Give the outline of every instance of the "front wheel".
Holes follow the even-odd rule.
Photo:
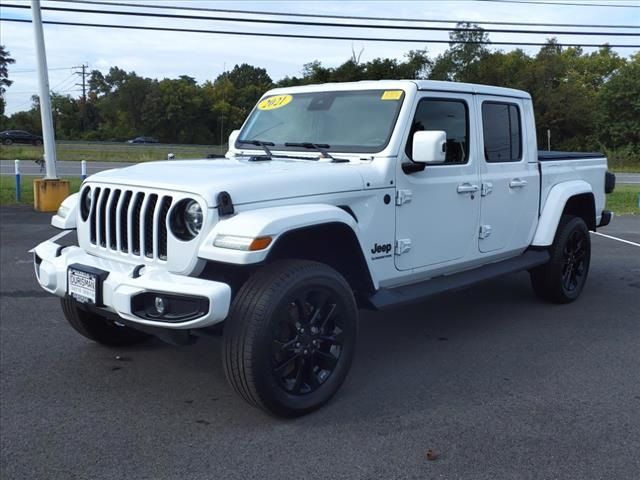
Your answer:
[[[8,139],[4,139],[2,143],[5,145],[12,145],[14,140],[6,138]]]
[[[129,327],[119,325],[107,318],[96,313],[85,310],[79,307],[75,301],[67,297],[61,299],[62,310],[67,320],[74,329],[83,336],[95,342],[105,345],[114,347],[131,346],[145,341],[149,339],[150,335],[144,333]]]
[[[249,403],[278,416],[293,417],[306,414],[324,405],[341,386],[351,365],[357,333],[357,306],[350,286],[340,274],[324,264],[299,260],[284,260],[267,266],[249,279],[240,290],[234,302],[224,330],[223,361],[227,379],[236,392]]]
[[[571,302],[577,299],[582,291],[586,282],[590,264],[591,248],[589,232],[586,224],[582,218],[566,215],[561,218],[555,238],[550,250],[551,257],[548,263],[536,268],[531,271],[531,280],[533,288],[537,295],[546,300],[562,304]]]

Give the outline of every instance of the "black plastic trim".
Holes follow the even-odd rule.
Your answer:
[[[234,207],[233,202],[229,193],[225,191],[221,191],[217,197],[218,209],[218,213],[220,217],[228,216],[234,214]]]
[[[422,162],[408,161],[410,162],[404,162],[400,165],[402,169],[405,174],[410,174],[420,172],[425,170],[427,164]]]
[[[603,210],[600,222],[598,226],[599,227],[603,227],[609,225],[613,216],[611,211],[607,210]]]
[[[616,184],[616,175],[608,171],[606,172],[605,173],[605,194],[609,194],[613,192],[615,188]]]
[[[517,257],[487,265],[460,273],[442,276],[414,284],[388,289],[381,289],[369,297],[369,303],[375,310],[381,310],[418,301],[440,293],[463,289],[480,282],[499,276],[532,268],[548,262],[550,258],[549,252],[545,250],[529,250]]]

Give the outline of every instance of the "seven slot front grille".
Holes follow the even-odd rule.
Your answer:
[[[116,188],[97,187],[91,192],[92,198],[92,205],[89,217],[90,242],[94,245],[113,251],[126,253],[130,255],[152,259],[167,260],[167,217],[173,198],[168,196]]]

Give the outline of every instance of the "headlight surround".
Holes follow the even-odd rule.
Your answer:
[[[91,187],[86,187],[82,192],[80,200],[80,207],[81,217],[83,221],[87,221],[91,210],[92,197],[91,192]]]
[[[202,208],[196,200],[192,199],[183,199],[174,208],[170,217],[170,225],[171,231],[178,239],[189,241],[196,237],[201,231],[204,219],[204,213]]]

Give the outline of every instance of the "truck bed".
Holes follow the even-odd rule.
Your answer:
[[[603,158],[606,156],[604,154],[596,152],[574,152],[554,151],[550,151],[538,150],[538,161],[553,161],[574,160],[596,158]]]

